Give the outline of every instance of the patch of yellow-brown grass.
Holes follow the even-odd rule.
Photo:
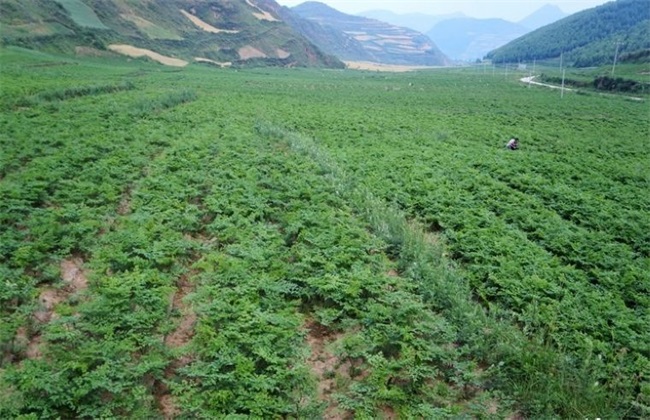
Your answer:
[[[240,31],[235,30],[231,30],[221,29],[217,28],[202,20],[196,16],[186,11],[181,9],[180,12],[192,22],[196,26],[204,31],[217,34],[220,33],[237,33]]]
[[[142,57],[146,57],[165,65],[179,67],[183,67],[187,65],[187,61],[163,55],[147,49],[139,48],[125,44],[112,44],[108,46],[109,50],[125,55],[136,58]]]

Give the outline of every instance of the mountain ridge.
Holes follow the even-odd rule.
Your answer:
[[[338,59],[323,52],[273,14],[272,10],[281,7],[273,0],[169,0],[162,2],[147,0],[57,0],[53,1],[33,0],[1,0],[0,5],[0,22],[3,28],[1,43],[39,49],[51,49],[70,52],[83,48],[93,48],[100,51],[116,50],[110,45],[125,45],[149,52],[150,58],[157,54],[187,62],[198,61],[220,65],[251,66],[283,66],[344,67]]]
[[[650,9],[646,0],[618,0],[573,14],[549,25],[540,28],[488,53],[487,57],[493,61],[510,62],[557,59],[562,56],[564,62],[577,67],[586,67],[611,63],[616,54],[639,54],[650,49]]]
[[[430,66],[444,66],[450,64],[450,60],[440,50],[426,35],[408,28],[401,27],[361,16],[345,14],[322,3],[313,1],[308,1],[290,9],[304,20],[320,26],[321,30],[318,34],[303,32],[303,35],[327,53],[335,55],[345,61],[367,61],[384,64]],[[342,46],[348,43],[352,48]],[[299,27],[293,27],[297,30],[304,30]]]

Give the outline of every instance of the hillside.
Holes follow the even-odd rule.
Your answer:
[[[412,29],[425,34],[428,31],[436,24],[444,20],[467,17],[462,13],[458,12],[449,14],[439,15],[432,15],[420,13],[407,13],[401,14],[386,10],[370,10],[357,14],[361,16],[385,22],[395,25]]]
[[[532,32],[490,52],[487,57],[497,62],[512,62],[559,58],[562,54],[565,64],[580,67],[594,66],[612,62],[618,45],[618,54],[634,54],[650,48],[650,10],[647,0],[618,0],[601,6],[580,12]]]
[[[459,60],[470,61],[483,58],[488,52],[521,36],[529,31],[527,27],[501,19],[487,19],[459,18],[445,20],[436,24],[427,34],[447,56]]]
[[[305,32],[304,25],[297,25],[293,28],[302,32],[302,34],[324,51],[346,61],[369,61],[387,64],[441,66],[449,64],[449,60],[427,36],[414,30],[359,16],[355,16],[342,13],[324,4],[317,2],[305,2],[290,10],[307,21],[318,24],[321,29],[312,25]]]
[[[342,63],[333,57],[326,55],[270,12],[267,6],[277,6],[274,0],[169,0],[164,2],[127,0],[0,0],[0,22],[2,26],[2,44],[32,48],[89,54],[106,54],[108,50],[133,56],[144,56],[168,64],[181,66],[193,61],[200,61],[222,66],[230,65],[317,66],[341,67]]]

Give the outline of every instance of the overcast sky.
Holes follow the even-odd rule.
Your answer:
[[[565,13],[570,14],[606,3],[606,0],[466,0],[377,0],[373,1],[363,0],[318,0],[344,13],[352,14],[372,10],[388,10],[401,14],[413,12],[418,12],[433,15],[441,15],[456,12],[461,12],[468,16],[478,18],[500,18],[512,21],[519,21],[546,4],[558,5]],[[276,0],[279,4],[291,7],[304,2],[306,0]]]

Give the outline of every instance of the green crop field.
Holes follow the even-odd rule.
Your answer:
[[[0,418],[251,418],[648,418],[650,410],[650,102],[616,95],[564,92],[520,83],[521,74],[479,68],[434,70],[400,74],[336,70],[280,69],[216,69],[193,64],[180,70],[146,62],[60,56],[4,47],[0,56]],[[503,148],[510,136],[520,137],[520,151]]]

